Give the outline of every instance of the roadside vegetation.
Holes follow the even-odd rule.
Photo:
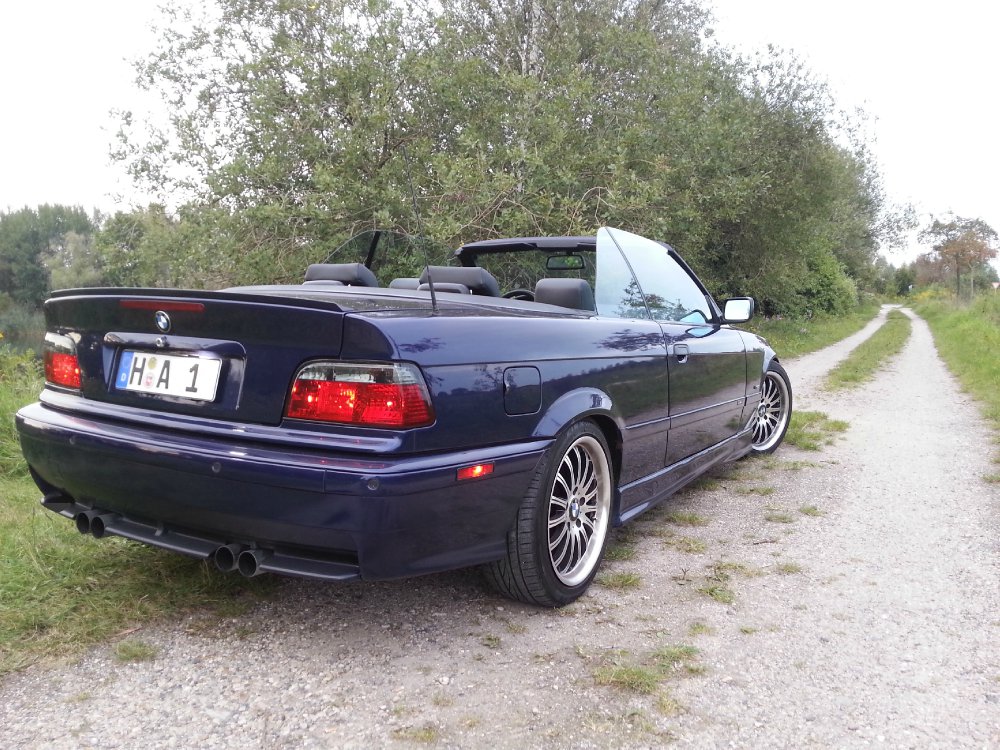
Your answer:
[[[853,350],[850,355],[828,374],[826,382],[827,389],[839,389],[857,386],[872,378],[879,369],[892,357],[900,352],[909,338],[912,326],[910,320],[904,313],[894,309],[889,311],[885,323],[869,338]]]
[[[276,585],[274,581],[218,574],[203,563],[115,538],[98,541],[78,534],[73,524],[44,509],[38,504],[39,492],[29,477],[14,434],[13,413],[21,406],[35,400],[43,384],[38,364],[31,354],[17,353],[0,341],[0,676],[45,657],[64,657],[127,634],[145,623],[198,608],[210,615],[229,616],[249,606]],[[153,658],[139,655],[133,641],[116,652],[121,659]]]
[[[957,303],[951,300],[941,299],[920,302],[916,307],[917,311],[929,324],[939,353],[967,392],[980,401],[984,415],[996,430],[1000,431],[1000,294],[994,292],[981,295],[970,303]],[[996,479],[1000,479],[1000,448],[996,454],[997,469]]]
[[[880,308],[880,303],[873,298],[867,297],[857,307],[848,312],[836,315],[820,314],[809,317],[781,316],[755,318],[746,327],[765,338],[782,359],[788,359],[819,350],[857,332],[870,322]]]

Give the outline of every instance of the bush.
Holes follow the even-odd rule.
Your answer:
[[[34,350],[40,354],[40,349],[45,332],[44,316],[40,311],[28,308],[14,303],[0,295],[0,344],[13,349]]]
[[[13,420],[14,413],[20,408],[36,399],[42,387],[43,381],[40,363],[31,352],[20,352],[0,340],[0,476],[26,476],[27,468],[20,451]]]

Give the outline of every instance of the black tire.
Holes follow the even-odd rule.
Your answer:
[[[576,600],[587,590],[602,560],[610,526],[614,481],[607,443],[600,429],[591,421],[582,421],[571,426],[561,434],[543,459],[519,509],[515,525],[507,537],[507,556],[484,567],[487,580],[503,595],[525,603],[550,607],[564,606]]]
[[[761,391],[761,399],[758,405],[756,414],[753,419],[752,454],[763,455],[773,453],[782,442],[789,426],[792,410],[792,388],[787,374],[778,361],[772,361],[764,375]]]

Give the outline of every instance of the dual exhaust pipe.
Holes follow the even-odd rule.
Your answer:
[[[229,544],[218,547],[210,556],[217,569],[223,572],[229,572],[237,570],[246,577],[254,577],[264,572],[262,567],[272,556],[270,552],[237,544]],[[108,526],[112,525],[119,519],[119,515],[93,510],[79,512],[74,518],[77,530],[83,535],[89,534],[98,539],[106,535]]]
[[[76,515],[74,519],[77,530],[82,534],[90,534],[98,539],[102,538],[106,533],[108,525],[113,524],[119,517],[114,514],[103,513],[99,511],[92,510],[82,512]]]
[[[212,555],[212,559],[218,570],[225,572],[237,570],[246,577],[254,577],[264,572],[260,567],[270,559],[271,553],[237,544],[230,544],[218,547]]]

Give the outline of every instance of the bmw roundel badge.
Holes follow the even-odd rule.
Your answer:
[[[161,332],[166,333],[170,331],[171,325],[171,321],[169,315],[163,311],[156,311],[154,317],[156,326]]]

